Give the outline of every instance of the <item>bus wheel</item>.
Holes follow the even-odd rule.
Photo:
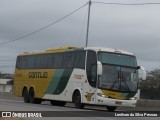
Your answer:
[[[29,99],[29,94],[27,89],[26,87],[23,91],[23,99],[25,103],[29,103],[30,102]]]
[[[85,108],[84,107],[84,105],[85,104],[81,103],[81,96],[79,92],[75,92],[73,98],[74,103],[76,108],[81,109]]]
[[[35,98],[35,93],[33,88],[31,88],[29,92],[29,97],[30,103],[41,104],[42,100],[37,98]]]
[[[51,105],[58,106],[65,106],[66,102],[62,101],[58,101],[52,100],[50,101]]]
[[[114,112],[115,111],[117,107],[110,106],[106,106],[107,110],[110,112]]]

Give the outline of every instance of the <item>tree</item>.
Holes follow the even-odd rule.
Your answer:
[[[140,89],[143,90],[158,91],[160,90],[160,69],[156,69],[147,73],[147,79],[145,81],[141,81],[140,84]]]

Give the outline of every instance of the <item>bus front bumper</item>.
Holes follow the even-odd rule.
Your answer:
[[[125,107],[135,107],[136,105],[137,100],[122,100],[118,99],[106,98],[98,96],[97,97],[97,104],[101,105],[110,106],[115,106],[120,107],[118,106]]]

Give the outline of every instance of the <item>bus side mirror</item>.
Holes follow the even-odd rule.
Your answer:
[[[146,80],[146,69],[144,67],[140,66],[138,66],[139,70],[138,69],[139,75],[139,80]]]
[[[102,63],[99,61],[97,61],[97,73],[98,75],[102,75]]]

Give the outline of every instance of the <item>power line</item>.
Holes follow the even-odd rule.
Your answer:
[[[6,42],[0,43],[0,45],[2,45],[16,41],[20,40],[26,37],[30,36],[43,30],[55,24],[68,17],[78,11],[84,7],[89,3],[87,1],[87,3],[77,9],[73,11],[61,18],[43,27],[37,30],[32,32],[20,37]]]
[[[113,3],[99,2],[91,2],[93,3],[102,4],[115,5],[128,5],[135,6],[148,5],[160,5],[160,3]]]
[[[30,36],[43,30],[55,24],[68,17],[76,12],[84,7],[89,3],[87,1],[87,3],[75,10],[63,17],[45,26],[39,29],[25,35],[12,40],[6,42],[0,43],[0,45],[2,45],[16,41],[20,40],[26,37]],[[99,2],[95,2],[93,1],[92,3],[102,4],[115,5],[138,5],[136,6],[141,5],[160,5],[160,3],[113,3]]]

